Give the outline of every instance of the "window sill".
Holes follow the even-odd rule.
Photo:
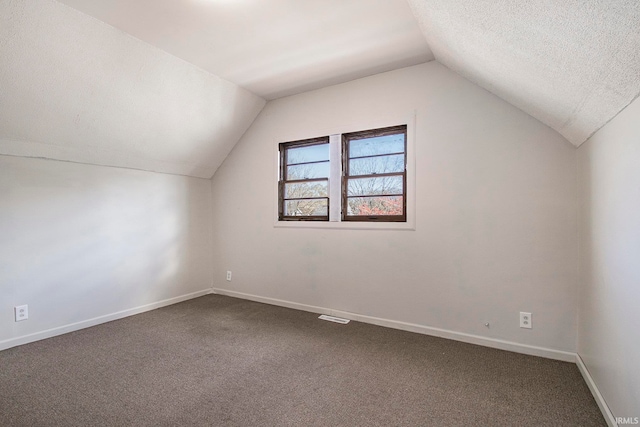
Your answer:
[[[415,224],[408,222],[362,222],[346,221],[342,222],[334,221],[274,221],[274,228],[321,229],[365,230],[387,230],[410,231],[415,231]]]

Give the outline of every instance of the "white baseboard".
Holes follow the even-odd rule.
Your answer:
[[[576,354],[576,363],[586,383],[589,388],[607,423],[611,427],[617,427],[618,425],[613,414],[609,408],[607,404],[594,381],[582,359],[579,354]]]
[[[211,289],[206,289],[200,291],[160,301],[113,313],[78,322],[73,323],[30,334],[2,341],[0,341],[0,351],[13,347],[33,342],[71,332],[122,318],[141,313],[202,296],[211,293]]]
[[[351,320],[397,329],[450,339],[463,342],[519,353],[575,363],[577,358],[575,353],[534,346],[496,339],[415,324],[358,314],[298,303],[216,288],[212,288],[213,293],[224,295],[305,311],[321,314],[326,314]]]

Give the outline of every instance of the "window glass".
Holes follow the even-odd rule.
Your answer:
[[[403,209],[403,196],[375,196],[373,197],[348,197],[348,205],[349,215],[367,216],[378,215],[402,215]]]
[[[318,200],[298,200],[294,199],[285,201],[284,212],[286,216],[310,217],[313,216],[328,216],[328,199]]]
[[[349,160],[349,166],[350,176],[378,174],[397,172],[403,172],[405,168],[405,158],[404,154],[400,154],[396,155],[390,155],[352,159]]]
[[[278,220],[283,221],[328,221],[331,214],[331,221],[359,221],[406,222],[407,138],[407,125],[333,135],[330,140],[328,136],[279,144],[280,160],[278,195]]]
[[[396,195],[402,195],[403,191],[403,178],[400,174],[391,176],[367,178],[353,178],[348,180],[348,196],[360,196],[383,195],[387,195],[391,194]]]
[[[318,178],[328,178],[330,171],[330,165],[329,161],[323,161],[325,162],[301,164],[287,166],[287,180],[307,179]]]
[[[323,161],[329,161],[329,146],[327,142],[326,144],[322,144],[298,147],[296,148],[291,148],[287,150],[287,165]]]
[[[406,222],[406,125],[342,134],[343,171],[342,188],[342,221],[399,221]]]
[[[319,181],[305,181],[290,183],[285,183],[285,199],[293,199],[327,197],[328,195],[328,180],[323,180]]]
[[[349,157],[352,158],[384,154],[397,153],[404,153],[404,147],[405,143],[404,138],[404,134],[398,134],[394,135],[390,135],[360,139],[351,140],[349,146]]]
[[[288,142],[279,144],[280,154],[279,207],[279,221],[311,220],[329,221],[329,184],[330,164],[329,137],[321,137],[308,140]]]

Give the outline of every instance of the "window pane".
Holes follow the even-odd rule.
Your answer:
[[[376,196],[374,197],[360,197],[348,198],[347,216],[393,215],[403,215],[403,197],[399,196]]]
[[[348,179],[348,196],[364,196],[373,195],[396,194],[403,194],[403,176],[386,176],[388,177],[364,178]]]
[[[399,172],[404,172],[404,154],[399,155],[369,157],[357,159],[353,159],[349,161],[349,175],[351,176]]]
[[[318,200],[288,200],[284,202],[284,216],[328,216],[328,199],[320,199]]]
[[[287,164],[291,164],[311,162],[329,160],[329,144],[320,144],[303,147],[287,149]]]
[[[328,162],[305,164],[291,166],[287,166],[287,173],[286,180],[306,179],[317,178],[329,177],[330,167],[329,160]]]
[[[320,197],[328,197],[328,180],[321,180],[323,181],[318,181],[294,183],[289,183],[285,184],[285,199],[303,198]]]
[[[355,157],[368,156],[381,154],[398,153],[404,152],[404,134],[390,135],[349,141],[349,158]]]

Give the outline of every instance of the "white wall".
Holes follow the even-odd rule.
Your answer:
[[[14,345],[31,333],[41,339],[45,331],[207,289],[211,286],[211,180],[107,167],[84,165],[57,161],[0,156],[0,348]],[[23,304],[29,305],[29,320],[14,323],[13,306]]]
[[[435,62],[424,64],[270,102],[213,177],[214,288],[420,325],[562,351],[575,352],[577,255],[576,150],[553,130]],[[294,136],[315,137],[337,128],[359,130],[360,126],[416,114],[416,230],[295,229],[274,227],[277,142]],[[533,312],[533,330],[519,328],[519,311]],[[233,282],[225,281],[225,270],[233,270]]]
[[[640,170],[640,98],[633,103],[593,136],[578,149],[580,196],[580,262],[581,266],[578,335],[578,352],[615,417],[640,417]]]

